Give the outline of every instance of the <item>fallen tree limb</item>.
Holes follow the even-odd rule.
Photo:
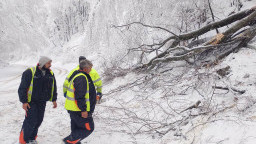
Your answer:
[[[230,24],[234,22],[244,18],[251,14],[251,13],[255,12],[255,9],[248,9],[250,10],[246,10],[230,16],[230,17],[227,18],[217,22],[213,23],[212,23],[201,28],[200,29],[187,34],[180,35],[177,37],[181,40],[187,40],[201,35],[206,33],[207,32],[211,30],[213,30],[217,28],[221,28],[222,27]]]
[[[219,60],[223,58],[235,50],[247,45],[248,42],[255,37],[256,34],[255,25],[244,31],[240,34],[236,36],[236,37],[229,40],[228,39],[240,29],[246,26],[255,21],[256,21],[256,11],[252,13],[246,18],[242,20],[232,27],[224,32],[223,34],[218,34],[221,36],[216,36],[214,39],[209,42],[208,42],[204,45],[209,45],[209,47],[202,46],[198,48],[199,47],[189,49],[189,48],[182,46],[184,47],[179,47],[171,48],[171,47],[157,57],[153,58],[149,63],[142,66],[142,68],[149,67],[151,70],[157,63],[162,62],[166,62],[175,61],[186,60],[192,56],[196,56],[195,60],[197,65],[206,65],[204,64],[210,65],[214,64],[217,60]],[[163,56],[165,56],[175,49],[179,49],[184,51],[181,53],[174,54],[174,56],[166,57]],[[164,57],[165,58],[158,58],[160,57]],[[222,45],[217,45],[220,43]]]
[[[166,52],[170,52],[170,51],[179,49],[180,50],[184,50],[184,52],[180,53],[177,54],[177,55],[161,58],[156,59],[150,64],[149,69],[150,69],[154,68],[156,64],[162,62],[164,63],[174,61],[178,61],[185,60],[189,58],[203,52],[208,49],[215,49],[227,47],[231,45],[239,45],[240,41],[233,41],[226,43],[217,45],[213,45],[205,46],[198,47],[191,49],[184,47],[176,47]],[[201,56],[199,60],[199,58],[197,58],[197,61],[201,60],[210,61],[208,56],[209,55],[204,55],[204,57]],[[206,58],[207,56],[208,58],[207,60],[206,59]]]
[[[245,17],[249,15],[255,11],[255,8],[251,8],[253,9],[246,10],[232,15],[227,18],[217,22],[212,23],[201,28],[195,31],[189,33],[178,35],[175,34],[167,29],[156,26],[150,26],[139,22],[135,22],[125,25],[117,26],[113,26],[117,28],[120,27],[128,26],[128,27],[134,24],[138,24],[142,25],[146,27],[161,29],[168,32],[173,34],[173,35],[159,43],[155,44],[145,44],[141,45],[135,49],[141,49],[139,48],[148,47],[150,48],[157,47],[153,49],[155,50],[159,49],[161,48],[167,44],[170,40],[174,40],[167,50],[159,54],[155,57],[151,59],[148,63],[143,65],[136,68],[134,69],[143,68],[144,68],[151,65],[151,64],[155,59],[163,57],[167,54],[168,49],[176,47],[180,42],[181,41],[188,40],[199,36],[206,33],[211,30],[225,26],[230,24]],[[132,50],[136,48],[131,49]]]
[[[219,42],[222,42],[229,38],[230,37],[236,32],[242,28],[246,26],[247,26],[255,21],[256,21],[256,11],[255,11],[252,13],[247,17],[237,23],[237,24],[230,28],[226,31],[223,33],[224,37],[222,41]]]
[[[236,37],[229,41],[234,42],[234,43],[230,45],[228,45],[224,47],[220,47],[216,49],[209,49],[204,51],[200,54],[196,56],[196,60],[195,60],[197,65],[212,65],[218,63],[219,60],[222,59],[227,56],[231,53],[235,51],[237,51],[241,48],[246,46],[248,42],[252,40],[256,35],[256,25],[252,26]],[[256,14],[255,17],[256,19]]]
[[[198,101],[193,105],[180,112],[181,113],[190,109],[197,108],[198,108],[199,104],[200,106],[201,101],[200,100]]]
[[[228,90],[229,91],[231,89],[236,92],[240,93],[241,94],[245,93],[245,90],[239,90],[235,88],[231,87],[231,88],[219,86],[212,86],[212,88],[224,90]]]
[[[181,41],[188,40],[199,36],[211,30],[225,26],[230,24],[238,20],[242,20],[236,24],[218,36],[217,36],[209,42],[205,43],[204,45],[214,45],[227,43],[227,40],[231,41],[234,40],[240,40],[240,43],[236,42],[238,44],[235,47],[228,51],[224,54],[220,56],[217,57],[217,59],[224,57],[238,47],[240,47],[248,42],[248,39],[234,39],[230,40],[231,36],[236,33],[240,29],[253,23],[255,23],[256,11],[255,12],[256,7],[251,9],[247,10],[232,15],[227,18],[217,22],[212,23],[203,27],[198,30],[185,34],[172,36],[166,39],[162,42],[158,44],[153,45],[149,45],[152,47],[153,46],[157,46],[159,47],[155,49],[161,48],[166,45],[166,44],[172,40],[173,40],[172,44],[163,52],[157,55],[153,58],[146,64],[144,64],[135,68],[136,69],[146,68],[150,68],[155,67],[156,63],[173,61],[186,60],[191,57],[199,53],[196,53],[190,52],[194,50],[192,50],[188,52],[183,53],[169,57],[165,57],[168,55],[175,49],[180,49],[182,48],[177,45],[179,45]],[[213,50],[208,50],[204,53],[198,55],[205,55],[205,53],[209,53]],[[201,58],[197,58],[198,61]],[[145,44],[141,47],[146,46]],[[212,63],[212,59],[210,62]],[[203,46],[202,47],[201,51],[203,48]]]

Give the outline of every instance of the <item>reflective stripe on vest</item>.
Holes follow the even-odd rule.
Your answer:
[[[96,88],[99,89],[103,87],[101,86],[99,87]]]
[[[96,70],[93,68],[92,68],[90,73],[89,74],[92,80],[97,92],[98,92],[102,93],[102,82],[100,77]],[[68,92],[67,91],[69,84],[69,79],[76,70],[79,70],[79,64],[77,67],[71,70],[65,79],[63,85],[63,93],[64,95]]]
[[[32,77],[29,88],[28,93],[27,91],[28,102],[32,101],[31,100],[33,88],[33,83],[34,75],[36,71],[36,67],[34,67],[30,68],[30,69],[32,73]]]
[[[99,79],[93,81],[93,83],[95,83],[101,80],[101,78],[97,78]]]
[[[54,89],[55,82],[54,84],[54,78],[53,81],[52,86],[51,97],[49,101],[52,101]],[[52,75],[53,76],[54,75],[51,69],[50,72]]]
[[[80,74],[75,75],[70,82],[68,87],[67,90],[65,105],[65,107],[67,110],[74,111],[81,111],[78,107],[76,103],[74,91],[75,91],[73,81],[79,76],[84,76],[86,78],[87,86],[85,97],[86,103],[85,102],[86,106],[86,111],[90,111],[90,107],[89,94],[89,85],[88,80],[86,75],[82,73],[78,73]]]
[[[66,94],[67,92],[67,91],[69,84],[69,79],[73,73],[77,70],[79,70],[79,66],[77,66],[77,67],[70,71],[65,80],[63,84],[63,94]]]
[[[36,66],[31,68],[30,69],[32,73],[32,77],[29,88],[27,93],[28,101],[29,102],[31,102],[31,99],[33,91],[33,82],[34,76],[36,72]],[[52,101],[54,89],[54,80],[53,78],[53,83],[51,92],[51,96],[50,101]],[[53,72],[50,70],[51,75],[53,76]]]
[[[102,81],[97,71],[93,68],[92,68],[89,74],[92,80],[97,92],[103,93],[102,92]]]

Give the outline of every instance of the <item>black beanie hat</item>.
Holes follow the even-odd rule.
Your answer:
[[[83,60],[87,58],[83,56],[80,56],[79,58],[79,62],[80,64],[81,60]]]

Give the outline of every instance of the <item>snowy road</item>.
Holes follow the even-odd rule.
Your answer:
[[[20,83],[21,77],[23,71],[30,66],[15,65],[11,65],[0,69],[0,82],[1,86],[0,91],[1,97],[0,102],[0,140],[1,144],[17,144],[20,130],[23,122],[25,113],[19,100],[17,91]],[[38,139],[37,139],[40,144],[58,144],[62,143],[62,139],[70,133],[70,119],[68,114],[64,108],[64,104],[65,100],[63,96],[62,89],[62,85],[65,78],[69,70],[63,68],[52,66],[52,70],[54,71],[56,77],[58,90],[58,106],[55,110],[52,107],[51,101],[47,103],[46,111],[43,123],[39,129],[38,135]],[[118,133],[110,133],[106,128],[106,123],[100,121],[96,115],[94,119],[95,123],[95,130],[87,139],[83,141],[84,143],[97,144],[106,144],[133,143],[129,141],[129,137]],[[95,113],[101,113],[101,106],[97,107]]]
[[[17,90],[20,83],[22,72],[29,66],[13,65],[3,68],[5,70],[1,69],[0,78],[0,83],[2,86],[0,90],[1,97],[0,102],[1,102],[0,107],[0,114],[1,118],[0,121],[1,139],[1,143],[8,144],[17,142],[19,134],[24,118],[25,111],[21,107],[21,103],[19,102]],[[68,116],[63,107],[64,99],[60,96],[62,95],[61,91],[62,89],[60,84],[63,82],[62,78],[64,78],[68,71],[64,69],[58,68],[52,68],[56,76],[58,87],[59,98],[58,101],[58,108],[53,110],[51,104],[52,103],[48,102],[46,110],[44,122],[43,123],[39,130],[38,140],[41,143],[61,143],[61,138],[68,134],[67,130],[69,126],[69,121]]]

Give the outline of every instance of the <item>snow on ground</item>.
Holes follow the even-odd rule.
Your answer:
[[[160,144],[168,144],[166,143],[177,144],[202,143],[207,144],[213,143],[230,144],[254,144],[256,140],[255,132],[256,126],[256,111],[255,107],[256,97],[255,93],[256,89],[256,77],[255,71],[256,65],[255,50],[247,49],[243,48],[237,53],[233,53],[228,56],[224,61],[217,66],[209,70],[213,72],[222,67],[231,66],[231,73],[226,77],[213,81],[217,86],[232,87],[237,89],[247,91],[243,94],[239,94],[233,91],[228,92],[224,90],[216,90],[214,95],[210,95],[212,104],[215,106],[211,108],[218,111],[212,114],[203,115],[199,116],[194,119],[192,118],[188,125],[182,128],[181,132],[186,138],[182,139],[178,138],[171,132],[163,137],[159,143]]]
[[[2,67],[0,71],[0,82],[2,86],[0,90],[1,96],[0,103],[1,101],[0,110],[0,134],[1,136],[0,141],[4,144],[8,144],[17,143],[18,138],[22,123],[24,119],[25,113],[19,100],[17,92],[21,77],[22,71],[31,66],[23,65],[17,65],[13,64],[6,67]],[[75,67],[78,64],[74,63],[72,67],[71,64],[65,65],[59,65],[62,64],[57,62],[55,66],[53,62],[52,69],[55,74],[57,80],[58,94],[58,108],[53,110],[51,102],[48,102],[47,106],[44,120],[39,130],[38,135],[38,139],[39,143],[44,144],[61,143],[62,139],[70,133],[70,119],[68,114],[64,108],[65,99],[64,99],[62,91],[62,85],[65,78],[71,68]],[[92,135],[87,138],[86,141],[91,144],[105,144],[134,143],[130,136],[124,133],[120,132],[116,126],[106,122],[100,119],[97,115],[101,115],[101,113],[104,113],[104,108],[100,109],[101,105],[98,105],[95,112],[97,114],[95,117],[95,129]],[[111,127],[116,129],[116,133],[111,131],[106,127]],[[142,143],[148,143],[146,138],[139,140]],[[119,83],[115,81],[115,85],[119,85]],[[104,88],[107,90],[107,87]]]
[[[134,86],[128,90],[117,92],[110,94],[111,90],[134,81],[144,75],[138,75],[131,73],[115,79],[104,87],[104,92],[109,94],[104,96],[107,101],[97,106],[95,113],[95,131],[84,141],[91,144],[118,144],[123,143],[128,144],[132,143],[145,144],[151,143],[168,144],[184,144],[193,142],[208,144],[212,143],[233,144],[253,144],[256,140],[255,134],[256,124],[256,118],[255,101],[256,103],[255,87],[256,83],[255,80],[256,76],[255,72],[256,66],[255,50],[243,48],[238,53],[234,53],[229,56],[219,65],[210,69],[202,69],[202,71],[214,72],[216,69],[224,67],[228,65],[231,67],[231,72],[227,77],[215,82],[220,85],[225,86],[231,86],[241,90],[247,91],[241,95],[234,92],[230,92],[226,94],[222,91],[215,91],[220,94],[215,94],[212,98],[212,102],[216,107],[211,108],[222,111],[220,112],[215,114],[203,115],[191,119],[187,125],[181,126],[182,129],[178,131],[171,131],[162,137],[151,133],[135,134],[132,128],[137,129],[140,124],[131,124],[129,120],[125,125],[125,114],[121,111],[110,107],[119,107],[123,105],[127,110],[132,110],[140,116],[143,116],[148,109],[151,109],[150,102],[162,102],[161,90],[157,88],[150,97],[147,91],[143,92],[145,97],[141,97],[141,88]],[[0,73],[0,82],[2,86],[0,90],[1,95],[0,116],[0,133],[2,137],[0,139],[1,143],[16,143],[18,139],[19,133],[25,114],[18,99],[17,91],[22,73],[29,65],[13,64],[1,68]],[[70,133],[69,115],[64,108],[64,104],[65,100],[62,95],[62,84],[69,70],[76,65],[76,63],[64,65],[58,62],[53,63],[52,69],[55,73],[58,86],[58,108],[53,110],[52,104],[48,101],[44,121],[39,129],[38,138],[39,143],[47,144],[54,143],[61,143],[62,138]],[[177,100],[173,105],[181,108],[185,108],[199,99],[205,100],[195,92],[191,92],[182,96],[170,98]],[[155,122],[162,119],[166,115],[158,108],[152,110],[149,115],[154,117]],[[192,113],[197,113],[196,110],[177,115],[174,119],[178,119]],[[190,81],[179,83],[177,88],[181,88]],[[173,135],[178,132],[186,137],[175,136]],[[174,118],[167,118],[166,122],[171,122]],[[165,108],[169,108],[163,103],[160,105]],[[124,124],[120,123],[120,119],[124,120]],[[221,109],[229,107],[223,111]],[[236,96],[237,100],[233,100]],[[137,88],[138,92],[135,91]]]
[[[147,74],[128,73],[127,75],[110,80],[104,84],[104,97],[107,101],[97,106],[94,114],[95,126],[95,131],[82,142],[93,144],[152,144],[210,144],[214,143],[223,144],[254,144],[256,140],[255,132],[256,126],[256,112],[255,108],[256,98],[255,92],[256,80],[256,63],[255,50],[243,48],[237,53],[233,53],[226,58],[218,65],[212,68],[193,69],[181,67],[162,73],[161,71],[173,68],[176,63],[172,63],[165,69],[159,69]],[[0,141],[4,144],[16,144],[25,114],[19,101],[17,92],[22,73],[26,68],[36,65],[39,55],[48,54],[53,59],[52,68],[56,76],[58,88],[58,109],[52,109],[52,104],[48,101],[44,120],[39,130],[38,137],[39,144],[61,143],[62,139],[70,133],[69,115],[64,108],[64,99],[62,91],[62,84],[69,70],[76,66],[79,55],[89,55],[87,58],[93,61],[95,67],[102,75],[104,60],[110,62],[113,57],[122,53],[125,43],[135,45],[136,38],[120,38],[120,34],[114,32],[110,25],[115,24],[123,24],[140,19],[140,15],[147,13],[149,18],[145,19],[145,23],[150,24],[152,19],[156,21],[152,24],[158,25],[165,24],[168,28],[172,28],[169,22],[178,23],[172,18],[173,13],[168,11],[177,1],[166,1],[162,8],[163,18],[159,16],[160,12],[153,2],[143,1],[145,6],[129,2],[107,1],[99,1],[92,3],[93,8],[86,33],[73,35],[69,43],[65,44],[61,49],[55,48],[48,51],[48,41],[38,42],[45,38],[45,34],[30,30],[30,23],[20,25],[23,21],[30,22],[26,18],[33,12],[26,12],[27,6],[22,2],[16,3],[12,0],[8,10],[9,1],[0,3],[1,14],[9,13],[2,23],[5,27],[10,26],[4,32],[3,42],[9,43],[1,43],[2,57],[0,67],[0,92],[1,96],[0,103]],[[213,4],[214,12],[220,20],[225,17],[236,8],[234,7],[225,8],[230,4],[230,0],[222,2],[222,6],[219,4],[220,0],[215,0]],[[245,90],[245,94],[239,94],[233,91],[217,90],[211,89],[213,85],[228,87],[233,87],[240,90]],[[20,16],[19,12],[8,13],[9,9],[14,9],[13,4],[21,5],[26,16],[13,20],[15,16]],[[216,70],[230,65],[231,73],[226,77],[221,78],[216,74]],[[179,113],[199,100],[203,101],[199,108]],[[245,3],[242,9],[246,9],[256,4],[254,0]],[[41,26],[38,18],[34,27]],[[29,29],[29,33],[24,33],[23,29]],[[40,15],[40,10],[33,17]],[[179,77],[183,71],[185,75]],[[47,24],[43,22],[42,27]],[[51,9],[49,4],[47,9]],[[16,51],[16,47],[21,48]]]

